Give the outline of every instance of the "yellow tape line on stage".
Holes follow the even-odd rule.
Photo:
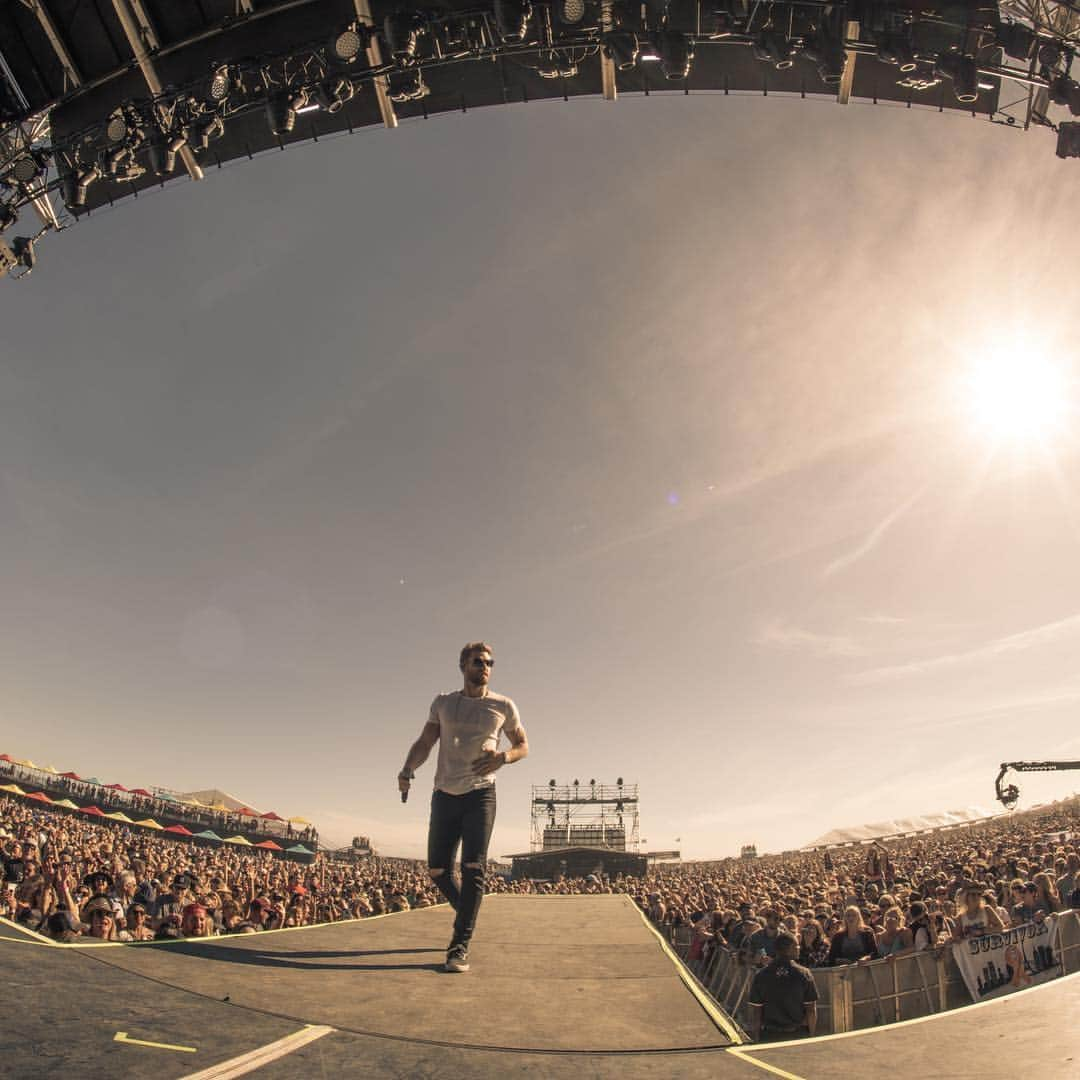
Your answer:
[[[142,1040],[128,1037],[127,1032],[117,1032],[114,1036],[114,1042],[118,1042],[130,1045],[136,1045],[181,1052],[188,1052],[192,1053],[197,1052],[197,1048],[193,1047]]]
[[[804,1080],[804,1078],[752,1057],[749,1052],[755,1049],[760,1050],[768,1049],[763,1046],[752,1047],[748,1046],[744,1048],[732,1048],[725,1051],[732,1056],[786,1080]]]
[[[655,937],[673,964],[681,979],[714,1022],[736,1046],[743,1045],[738,1031],[729,1019],[688,971],[663,936],[653,926],[646,915],[633,900],[627,898],[627,902],[631,904],[647,928]]]

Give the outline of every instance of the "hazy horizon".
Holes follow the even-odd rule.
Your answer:
[[[2,290],[8,338],[0,374],[0,563],[4,752],[129,786],[223,789],[262,808],[313,819],[326,840],[365,834],[386,854],[423,855],[432,760],[402,807],[394,779],[436,693],[458,687],[457,650],[469,639],[494,643],[493,689],[517,701],[532,754],[501,773],[493,856],[528,849],[530,785],[621,777],[640,785],[643,846],[699,858],[800,847],[833,828],[970,806],[990,809],[999,761],[1078,757],[1076,645],[1080,639],[1076,413],[1078,316],[1068,303],[1080,165],[1055,158],[1052,135],[1010,131],[958,114],[775,98],[660,95],[492,108],[295,148],[124,204],[41,243],[35,275]],[[1070,794],[1073,775],[1021,776],[1022,806]]]

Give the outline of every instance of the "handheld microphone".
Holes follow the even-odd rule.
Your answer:
[[[408,790],[401,791],[401,799],[402,803],[406,803],[408,798]]]

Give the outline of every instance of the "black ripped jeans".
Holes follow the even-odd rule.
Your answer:
[[[459,795],[452,795],[438,789],[433,792],[428,842],[428,867],[444,870],[432,880],[457,913],[451,945],[469,946],[484,893],[484,880],[487,852],[496,812],[496,792],[493,784]],[[458,843],[461,843],[461,889],[454,883],[451,872]],[[469,863],[479,864],[470,868]]]

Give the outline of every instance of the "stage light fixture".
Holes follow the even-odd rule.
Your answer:
[[[910,43],[903,35],[887,35],[878,43],[877,54],[879,59],[883,62],[898,66],[900,70],[905,73],[911,72],[918,68],[914,52]]]
[[[651,34],[638,39],[639,45],[639,50],[638,59],[642,62],[659,62],[661,58],[660,52],[656,40],[656,35]]]
[[[548,79],[571,78],[578,74],[578,67],[566,54],[553,50],[541,55],[540,62],[535,70],[540,77]]]
[[[106,126],[106,137],[109,142],[116,143],[122,142],[126,137],[128,133],[128,125],[124,114],[118,110],[109,117]]]
[[[1050,41],[1046,41],[1039,47],[1038,54],[1039,63],[1042,67],[1052,69],[1059,63],[1062,57],[1062,49],[1056,42]]]
[[[628,70],[633,68],[637,61],[639,52],[638,39],[633,33],[622,31],[616,31],[605,35],[603,42],[605,53],[612,61],[618,70]]]
[[[585,0],[555,0],[553,7],[553,13],[560,24],[567,27],[578,27],[584,22],[587,11]]]
[[[355,26],[349,26],[331,40],[329,51],[332,58],[339,63],[346,64],[352,63],[366,46],[366,42]]]
[[[292,91],[281,91],[271,96],[266,102],[267,119],[272,133],[279,136],[293,132],[297,112],[308,104],[308,95],[304,89]]]
[[[423,80],[421,69],[417,67],[391,72],[388,77],[388,95],[392,101],[400,103],[418,100],[428,95],[430,91]]]
[[[21,184],[31,184],[46,172],[46,160],[40,155],[33,153],[28,153],[20,156],[12,164],[10,174],[15,181]]]
[[[211,141],[215,141],[223,136],[225,132],[225,125],[223,119],[220,115],[216,115],[197,126],[195,133],[198,149],[203,150],[207,149]]]
[[[340,78],[332,84],[326,83],[317,85],[313,92],[314,99],[322,109],[331,114],[338,113],[355,94],[355,89],[351,81],[345,78]]]
[[[95,182],[102,178],[103,173],[99,164],[95,162],[87,167],[79,170],[72,175],[65,184],[65,202],[69,207],[77,208],[85,205],[89,187]]]
[[[221,65],[215,69],[209,80],[207,90],[207,100],[215,105],[219,105],[227,99],[233,87],[234,83],[230,69],[228,65]]]
[[[1056,149],[1057,156],[1061,158],[1080,158],[1080,122],[1063,122],[1058,125],[1058,139]]]
[[[809,59],[816,63],[819,76],[826,85],[833,86],[838,85],[842,80],[847,58],[843,40],[834,32],[829,32],[826,27],[819,27],[817,32],[804,43],[803,54]]]
[[[532,11],[530,0],[494,0],[494,15],[497,32],[502,43],[507,44],[521,43],[526,39],[528,24]]]
[[[383,35],[391,55],[398,63],[407,63],[414,59],[417,53],[421,24],[414,12],[407,12],[398,10],[389,14],[384,18]]]
[[[1030,59],[1037,37],[1036,33],[1030,28],[1019,23],[1002,23],[996,30],[996,43],[1003,49],[1007,56],[1018,60],[1025,61]]]
[[[763,63],[770,63],[778,70],[783,70],[789,68],[793,65],[794,43],[775,30],[770,28],[762,30],[753,41],[752,47],[754,58]]]
[[[730,37],[745,24],[747,9],[742,0],[720,0],[713,12],[713,29],[708,36],[713,40],[720,40]]]
[[[689,36],[678,32],[665,30],[656,34],[656,44],[663,73],[666,79],[671,80],[686,79],[689,74],[694,54],[693,43]]]
[[[936,67],[939,74],[949,77],[953,83],[954,94],[958,101],[968,103],[976,101],[978,97],[978,70],[974,57],[969,55],[946,54],[938,58]]]

